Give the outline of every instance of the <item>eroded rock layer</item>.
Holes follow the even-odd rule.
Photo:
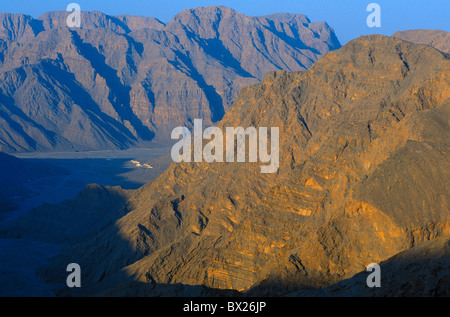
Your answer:
[[[429,46],[413,44],[396,38],[373,35],[353,40],[340,49],[326,54],[306,72],[273,72],[266,75],[261,83],[243,89],[234,104],[218,125],[223,130],[229,126],[280,127],[280,168],[273,174],[260,174],[260,163],[173,163],[161,176],[134,192],[123,205],[125,215],[109,226],[70,246],[41,274],[51,281],[64,280],[64,276],[56,272],[70,262],[77,262],[83,267],[84,281],[83,294],[125,295],[129,292],[143,294],[137,289],[156,289],[156,285],[201,285],[214,289],[228,289],[273,295],[295,290],[329,286],[363,271],[369,263],[378,263],[424,242],[449,236],[449,166],[450,62],[448,55]],[[71,292],[66,287],[60,294]]]
[[[295,71],[306,70],[322,55],[341,46],[333,31],[325,22],[311,22],[306,16],[299,14],[278,14],[260,17],[249,17],[225,7],[202,7],[182,11],[166,24],[152,18],[129,16],[111,16],[98,12],[81,12],[81,28],[67,28],[66,21],[69,12],[50,12],[36,19],[22,14],[0,14],[0,150],[10,152],[62,150],[96,150],[124,148],[148,141],[169,141],[172,128],[182,125],[190,126],[194,119],[201,118],[207,124],[217,123],[229,108],[242,87],[259,82],[268,71],[281,70]]]

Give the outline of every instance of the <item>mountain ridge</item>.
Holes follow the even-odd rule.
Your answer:
[[[54,269],[75,258],[84,269],[85,294],[106,293],[127,279],[150,285],[166,284],[201,285],[214,289],[229,289],[274,295],[305,289],[328,287],[361,272],[370,263],[379,263],[424,242],[447,237],[450,233],[448,206],[448,172],[450,96],[449,82],[450,60],[448,55],[426,45],[415,44],[391,37],[373,35],[358,38],[325,55],[308,70],[301,72],[269,72],[261,83],[244,88],[218,125],[222,129],[228,126],[280,127],[280,167],[276,174],[260,174],[259,163],[174,163],[158,178],[135,191],[124,205],[124,216],[111,225],[78,243],[71,245],[41,273],[49,281],[64,280]],[[26,217],[17,223],[14,231],[27,232]],[[62,294],[71,295],[70,290],[62,289]]]

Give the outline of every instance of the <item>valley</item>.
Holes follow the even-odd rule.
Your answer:
[[[29,197],[18,201],[18,209],[0,213],[0,228],[5,227],[34,208],[46,204],[57,204],[74,197],[88,185],[93,183],[105,186],[119,186],[125,189],[136,189],[155,178],[165,170],[169,164],[167,159],[170,148],[161,144],[150,144],[151,148],[139,148],[124,150],[94,151],[78,152],[40,152],[17,154],[16,157],[27,162],[32,162],[37,165],[44,163],[55,167],[62,172],[52,175],[33,178],[24,183],[24,187],[32,193]],[[63,247],[60,243],[43,242],[31,239],[15,238],[0,239],[0,285],[0,296],[54,296],[52,289],[56,286],[51,283],[46,283],[36,276],[36,272],[52,257],[60,253]],[[151,162],[153,169],[148,169],[143,166],[137,166],[132,161]]]

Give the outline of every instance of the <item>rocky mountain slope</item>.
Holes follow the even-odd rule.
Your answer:
[[[380,268],[381,276],[380,281],[381,287],[376,287],[372,288],[366,287],[366,280],[370,272],[362,272],[357,274],[351,278],[324,289],[314,290],[303,290],[286,294],[286,296],[307,296],[311,297],[324,296],[328,297],[333,296],[344,297],[342,296],[365,297],[371,296],[394,297],[404,296],[411,297],[426,297],[437,296],[448,297],[450,294],[450,276],[448,269],[450,266],[450,238],[447,236],[430,241],[426,241],[407,250],[401,252],[380,264]]]
[[[393,36],[404,40],[419,44],[424,44],[429,45],[437,49],[450,54],[450,33],[442,30],[434,30],[422,29],[420,30],[413,30],[399,31],[393,34]]]
[[[31,162],[19,159],[13,156],[0,152],[0,164],[1,168],[0,173],[0,186],[1,190],[0,195],[0,220],[3,212],[13,210],[18,208],[18,202],[33,195],[37,194],[24,185],[31,179],[47,176],[66,174],[67,172],[62,169],[48,163],[38,162]]]
[[[66,27],[67,12],[50,12],[36,19],[22,14],[0,14],[0,150],[10,152],[24,151],[75,150],[123,148],[150,140],[167,141],[173,128],[182,125],[190,126],[194,118],[202,118],[207,125],[219,121],[231,105],[242,87],[259,82],[268,71],[279,70],[297,71],[309,68],[320,56],[341,46],[333,31],[325,22],[311,22],[306,16],[299,14],[277,14],[260,17],[249,17],[225,7],[203,7],[181,11],[167,24],[152,18],[129,16],[111,16],[98,12],[81,12],[81,29]]]
[[[41,274],[48,281],[64,283],[66,263],[77,262],[83,269],[83,289],[71,290],[62,284],[58,295],[85,295],[102,294],[115,295],[165,293],[182,285],[189,287],[201,285],[213,289],[229,289],[272,296],[300,290],[327,287],[363,271],[369,263],[379,263],[427,241],[449,237],[449,170],[450,60],[447,54],[426,45],[418,45],[395,38],[375,35],[355,39],[340,49],[326,54],[306,72],[270,72],[261,83],[242,89],[236,101],[218,125],[221,129],[232,126],[280,127],[280,169],[274,174],[260,174],[260,163],[173,163],[160,177],[135,191],[118,207],[124,215],[114,223],[71,244]],[[31,230],[34,238],[45,238],[48,226],[38,226],[25,215],[15,225],[14,230],[2,232],[5,237],[18,233],[25,238]],[[57,207],[45,212],[45,219],[59,216]],[[65,203],[65,213],[86,217],[76,208],[68,209]],[[404,294],[393,285],[391,294]],[[31,214],[34,219],[40,219],[38,211]]]

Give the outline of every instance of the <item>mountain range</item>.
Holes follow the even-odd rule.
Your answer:
[[[10,211],[18,208],[17,202],[32,196],[38,194],[25,186],[25,183],[31,179],[34,179],[46,176],[47,177],[67,173],[62,169],[54,166],[48,163],[42,162],[32,162],[21,160],[13,156],[0,152],[0,165],[2,168],[0,171],[0,188],[2,188],[0,195],[0,217],[4,211]]]
[[[112,16],[97,12],[81,12],[81,28],[68,28],[65,21],[70,12],[49,12],[36,19],[28,15],[0,13],[0,150],[4,152],[48,151],[69,151],[122,149],[143,144],[149,141],[164,142],[170,141],[170,133],[174,127],[182,125],[191,127],[194,119],[201,118],[206,125],[216,124],[230,107],[243,87],[259,82],[267,72],[276,70],[297,71],[307,70],[321,55],[338,48],[340,44],[333,30],[324,22],[312,22],[303,14],[275,14],[258,17],[247,16],[225,7],[214,6],[183,10],[167,24],[153,18],[134,16]]]
[[[174,163],[160,176],[137,190],[92,186],[77,197],[60,205],[35,208],[0,233],[4,237],[20,237],[65,244],[65,249],[40,272],[40,276],[48,281],[61,284],[56,295],[131,295],[216,294],[227,290],[252,295],[349,295],[360,287],[367,296],[421,296],[450,294],[448,281],[450,224],[449,220],[450,138],[450,55],[430,46],[379,35],[370,35],[354,39],[341,48],[327,53],[305,71],[269,71],[259,83],[242,88],[233,105],[216,125],[223,130],[227,127],[278,127],[280,132],[280,166],[275,174],[261,174],[259,163]],[[364,277],[368,263],[381,263],[389,288],[367,289]],[[83,269],[83,288],[70,290],[64,285],[66,264],[78,262]],[[423,284],[409,287],[411,276]],[[88,221],[92,218],[105,220],[101,222]]]
[[[415,30],[399,31],[394,33],[393,36],[404,40],[419,44],[424,44],[429,45],[437,49],[450,54],[450,33],[442,30],[436,30],[418,29],[420,30]]]

